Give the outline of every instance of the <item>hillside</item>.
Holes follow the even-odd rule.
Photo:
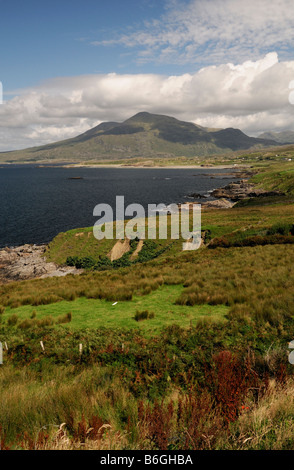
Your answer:
[[[294,131],[291,131],[287,130],[289,131],[275,132],[265,132],[258,136],[258,138],[265,139],[275,140],[277,142],[281,144],[289,144],[294,143]]]
[[[0,153],[0,162],[22,162],[61,161],[80,162],[142,157],[146,158],[173,157],[185,156],[183,157],[205,156],[241,150],[256,149],[279,145],[274,140],[249,137],[240,130],[231,128],[225,129],[207,129],[192,123],[178,120],[172,117],[141,112],[121,123],[115,122],[105,122],[74,138],[42,146],[16,151]]]
[[[294,336],[293,264],[294,260],[293,193],[294,161],[271,160],[266,150],[263,161],[259,155],[253,166],[254,174],[250,181],[265,188],[283,190],[286,196],[258,197],[240,201],[229,210],[204,210],[202,216],[203,243],[199,251],[181,251],[181,240],[153,240],[138,251],[138,240],[123,259],[111,261],[110,254],[116,241],[94,239],[91,226],[61,233],[48,245],[45,255],[47,261],[61,263],[96,260],[96,266],[87,265],[82,274],[24,280],[0,285],[0,337],[3,348],[3,364],[1,368],[0,440],[2,450],[96,450],[113,450],[145,449],[170,451],[195,450],[289,450],[294,446],[293,365],[289,358]]]

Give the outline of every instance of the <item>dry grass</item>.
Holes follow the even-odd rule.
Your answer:
[[[249,400],[235,425],[234,430],[227,442],[219,442],[220,447],[241,450],[246,449],[259,450],[293,450],[294,444],[294,384],[293,380],[289,381],[286,385],[282,385],[273,379],[269,385],[267,392],[257,405],[252,407]]]

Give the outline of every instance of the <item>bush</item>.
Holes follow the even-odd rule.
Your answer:
[[[31,319],[32,319],[36,318],[37,314],[36,310],[33,310],[31,315]]]
[[[34,324],[34,320],[28,319],[23,320],[19,325],[18,323],[18,328],[22,329],[26,329],[31,328]]]
[[[18,316],[15,314],[14,314],[8,318],[7,322],[9,326],[15,326],[17,324],[18,320]]]
[[[258,235],[249,237],[242,239],[237,240],[235,239],[231,240],[224,238],[215,238],[207,247],[211,249],[219,248],[242,247],[246,247],[261,246],[279,244],[294,244],[294,237],[291,235],[284,235],[277,233],[265,236]]]
[[[71,257],[67,257],[66,261],[66,265],[71,266],[76,266],[76,262],[77,263],[79,259],[78,256],[69,256]]]
[[[59,324],[66,323],[70,323],[72,319],[72,314],[73,313],[69,312],[67,314],[59,316],[56,320],[56,323]]]
[[[134,318],[136,321],[140,321],[154,318],[155,316],[154,312],[150,312],[147,310],[143,310],[145,311],[136,311]]]
[[[112,262],[111,261],[108,257],[104,256],[100,256],[98,261],[97,261],[95,265],[95,269],[106,269],[112,266]]]
[[[129,253],[130,252],[126,253],[118,259],[113,261],[112,264],[113,267],[117,268],[122,267],[126,267],[131,265],[132,263],[129,257]]]
[[[66,258],[66,265],[75,267],[78,269],[87,269],[92,268],[94,267],[96,263],[95,259],[89,256],[87,257],[82,257],[80,258],[76,256],[71,256]]]
[[[131,265],[148,261],[158,257],[159,256],[170,248],[172,244],[167,245],[158,249],[158,245],[152,240],[145,240],[142,248],[137,257],[134,261],[131,261],[130,256],[135,250],[139,240],[138,238],[130,241],[130,251],[124,254],[123,256],[116,260],[112,261],[106,256],[100,256],[98,261],[91,257],[81,257],[73,256],[67,257],[66,261],[66,265],[70,266],[74,266],[78,269],[84,269],[105,270],[111,268],[119,268],[131,266]]]
[[[96,263],[96,261],[91,257],[85,257],[78,259],[78,260],[75,265],[77,269],[89,269],[94,267]]]
[[[38,320],[34,320],[35,324],[39,327],[43,327],[52,326],[54,323],[54,321],[52,317],[51,316],[47,316],[43,318]]]
[[[267,235],[273,235],[277,234],[284,235],[288,235],[290,232],[293,236],[294,229],[294,225],[289,223],[281,222],[279,222],[275,224],[267,231]]]

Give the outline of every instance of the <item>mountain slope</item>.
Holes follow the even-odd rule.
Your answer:
[[[172,117],[141,112],[121,123],[115,122],[105,122],[74,138],[39,147],[32,148],[19,151],[0,153],[0,161],[35,161],[58,160],[67,161],[110,160],[134,157],[141,157],[148,158],[186,156],[184,157],[203,156],[239,150],[255,149],[278,145],[274,140],[249,137],[240,130],[231,128],[218,130],[211,130],[192,123],[178,120]]]
[[[281,144],[289,144],[294,143],[294,131],[284,131],[280,132],[266,132],[260,135],[259,138],[266,139],[271,139]]]

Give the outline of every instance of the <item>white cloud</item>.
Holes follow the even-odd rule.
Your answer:
[[[119,45],[129,48],[134,48],[139,63],[146,62],[187,63],[191,66],[196,63],[217,64],[229,61],[242,61],[249,57],[255,60],[262,55],[273,49],[278,50],[289,57],[289,49],[293,50],[294,32],[294,12],[292,0],[188,0],[167,1],[167,10],[161,18],[150,21],[120,36],[102,41],[92,41],[92,45],[103,46]]]
[[[210,127],[232,127],[239,128],[251,135],[255,135],[266,130],[294,129],[294,107],[289,104],[289,84],[294,78],[294,61],[279,62],[277,53],[273,52],[256,61],[247,61],[237,64],[230,63],[205,67],[193,74],[185,74],[177,76],[165,76],[153,74],[121,75],[113,73],[104,75],[89,75],[74,77],[57,78],[30,89],[19,90],[17,95],[0,106],[0,151],[22,148],[48,143],[76,136],[103,121],[122,121],[136,113],[142,111],[164,114]]]

